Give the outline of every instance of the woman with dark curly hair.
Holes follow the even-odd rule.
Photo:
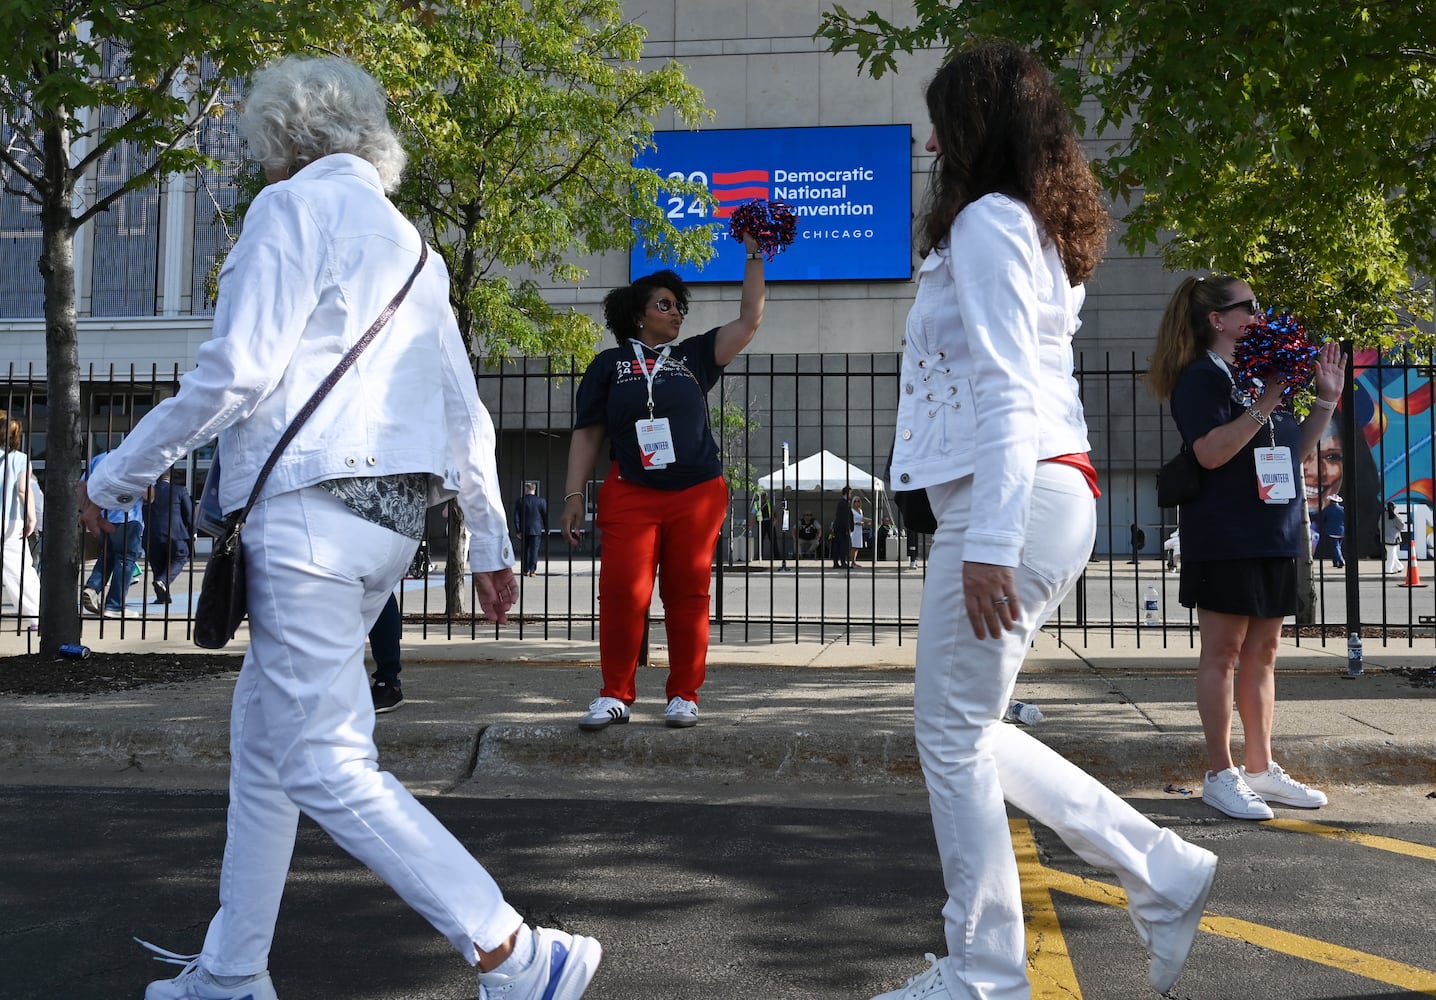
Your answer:
[[[1045,69],[1032,55],[1005,44],[988,43],[961,52],[939,71],[925,94],[934,129],[926,147],[935,157],[930,194],[919,229],[925,256],[906,329],[892,474],[900,490],[926,489],[937,523],[923,594],[916,659],[915,727],[948,898],[944,910],[948,955],[879,1000],[1017,1000],[1029,997],[1020,888],[1004,799],[1058,833],[1084,861],[1113,871],[1127,892],[1129,913],[1150,956],[1149,981],[1160,992],[1174,984],[1190,948],[1215,874],[1216,857],[1152,823],[1098,781],[1002,717],[1032,638],[1069,593],[1090,555],[1095,535],[1096,477],[1073,369],[1072,345],[1086,280],[1100,259],[1109,223],[1070,117]]]
[[[684,729],[698,723],[698,692],[706,673],[712,557],[728,501],[718,448],[709,422],[707,396],[728,364],[751,342],[763,317],[765,294],[763,256],[750,236],[745,238],[746,264],[738,318],[687,340],[679,341],[689,302],[688,290],[676,272],[660,271],[609,292],[604,301],[605,322],[620,346],[601,352],[589,366],[578,389],[574,430],[568,459],[562,532],[576,546],[584,514],[584,486],[592,475],[605,434],[609,438],[612,464],[599,492],[596,525],[604,533],[599,582],[602,689],[578,724],[588,732],[627,722],[636,694],[636,668],[655,581],[658,573],[669,649],[666,725]]]

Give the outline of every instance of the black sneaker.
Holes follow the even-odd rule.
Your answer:
[[[404,703],[404,698],[401,686],[380,681],[375,681],[371,687],[371,693],[375,714],[382,714],[394,711]]]
[[[171,603],[171,597],[169,589],[166,583],[155,578],[152,582],[152,586],[155,593],[155,604],[166,605]]]

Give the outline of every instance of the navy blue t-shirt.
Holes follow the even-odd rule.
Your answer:
[[[625,480],[657,489],[682,490],[722,475],[719,450],[710,426],[706,394],[716,385],[724,369],[715,361],[716,327],[700,335],[673,343],[653,382],[654,417],[668,417],[676,460],[661,469],[643,469],[635,422],[648,419],[648,381],[630,342],[601,352],[587,368],[577,391],[575,429],[601,424],[609,435],[611,455]],[[649,372],[657,362],[660,352],[639,344]]]
[[[1296,557],[1301,550],[1300,508],[1303,482],[1300,467],[1300,426],[1292,413],[1278,408],[1267,427],[1260,427],[1250,442],[1222,467],[1202,470],[1202,487],[1197,499],[1180,507],[1180,541],[1183,560],[1204,561],[1266,557]],[[1182,370],[1173,392],[1170,406],[1180,434],[1188,446],[1215,428],[1243,415],[1248,406],[1235,398],[1236,392],[1228,375],[1205,353]],[[1257,447],[1270,447],[1273,441],[1268,426],[1274,430],[1276,444],[1290,448],[1298,497],[1283,505],[1267,505],[1258,496],[1254,454]]]

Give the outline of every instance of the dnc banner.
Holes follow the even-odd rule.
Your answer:
[[[755,199],[786,202],[798,216],[794,243],[765,266],[767,281],[908,280],[912,273],[912,137],[909,125],[656,132],[655,147],[636,158],[634,164],[669,177],[702,183],[716,199],[712,212],[701,200],[665,196],[662,201],[670,223],[679,228],[718,224],[714,257],[705,266],[675,265],[647,256],[639,246],[630,257],[631,279],[669,266],[689,282],[735,282],[743,279],[743,246],[729,237],[726,221],[738,206]]]

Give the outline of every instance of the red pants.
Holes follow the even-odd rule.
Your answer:
[[[596,523],[603,533],[599,589],[600,611],[600,648],[603,684],[600,694],[632,704],[636,698],[635,678],[646,618],[651,603],[656,573],[664,611],[669,649],[669,671],[665,699],[680,697],[696,703],[705,676],[710,627],[710,586],[713,556],[728,501],[727,487],[721,476],[681,491],[653,489],[621,479],[615,463],[599,492]]]

